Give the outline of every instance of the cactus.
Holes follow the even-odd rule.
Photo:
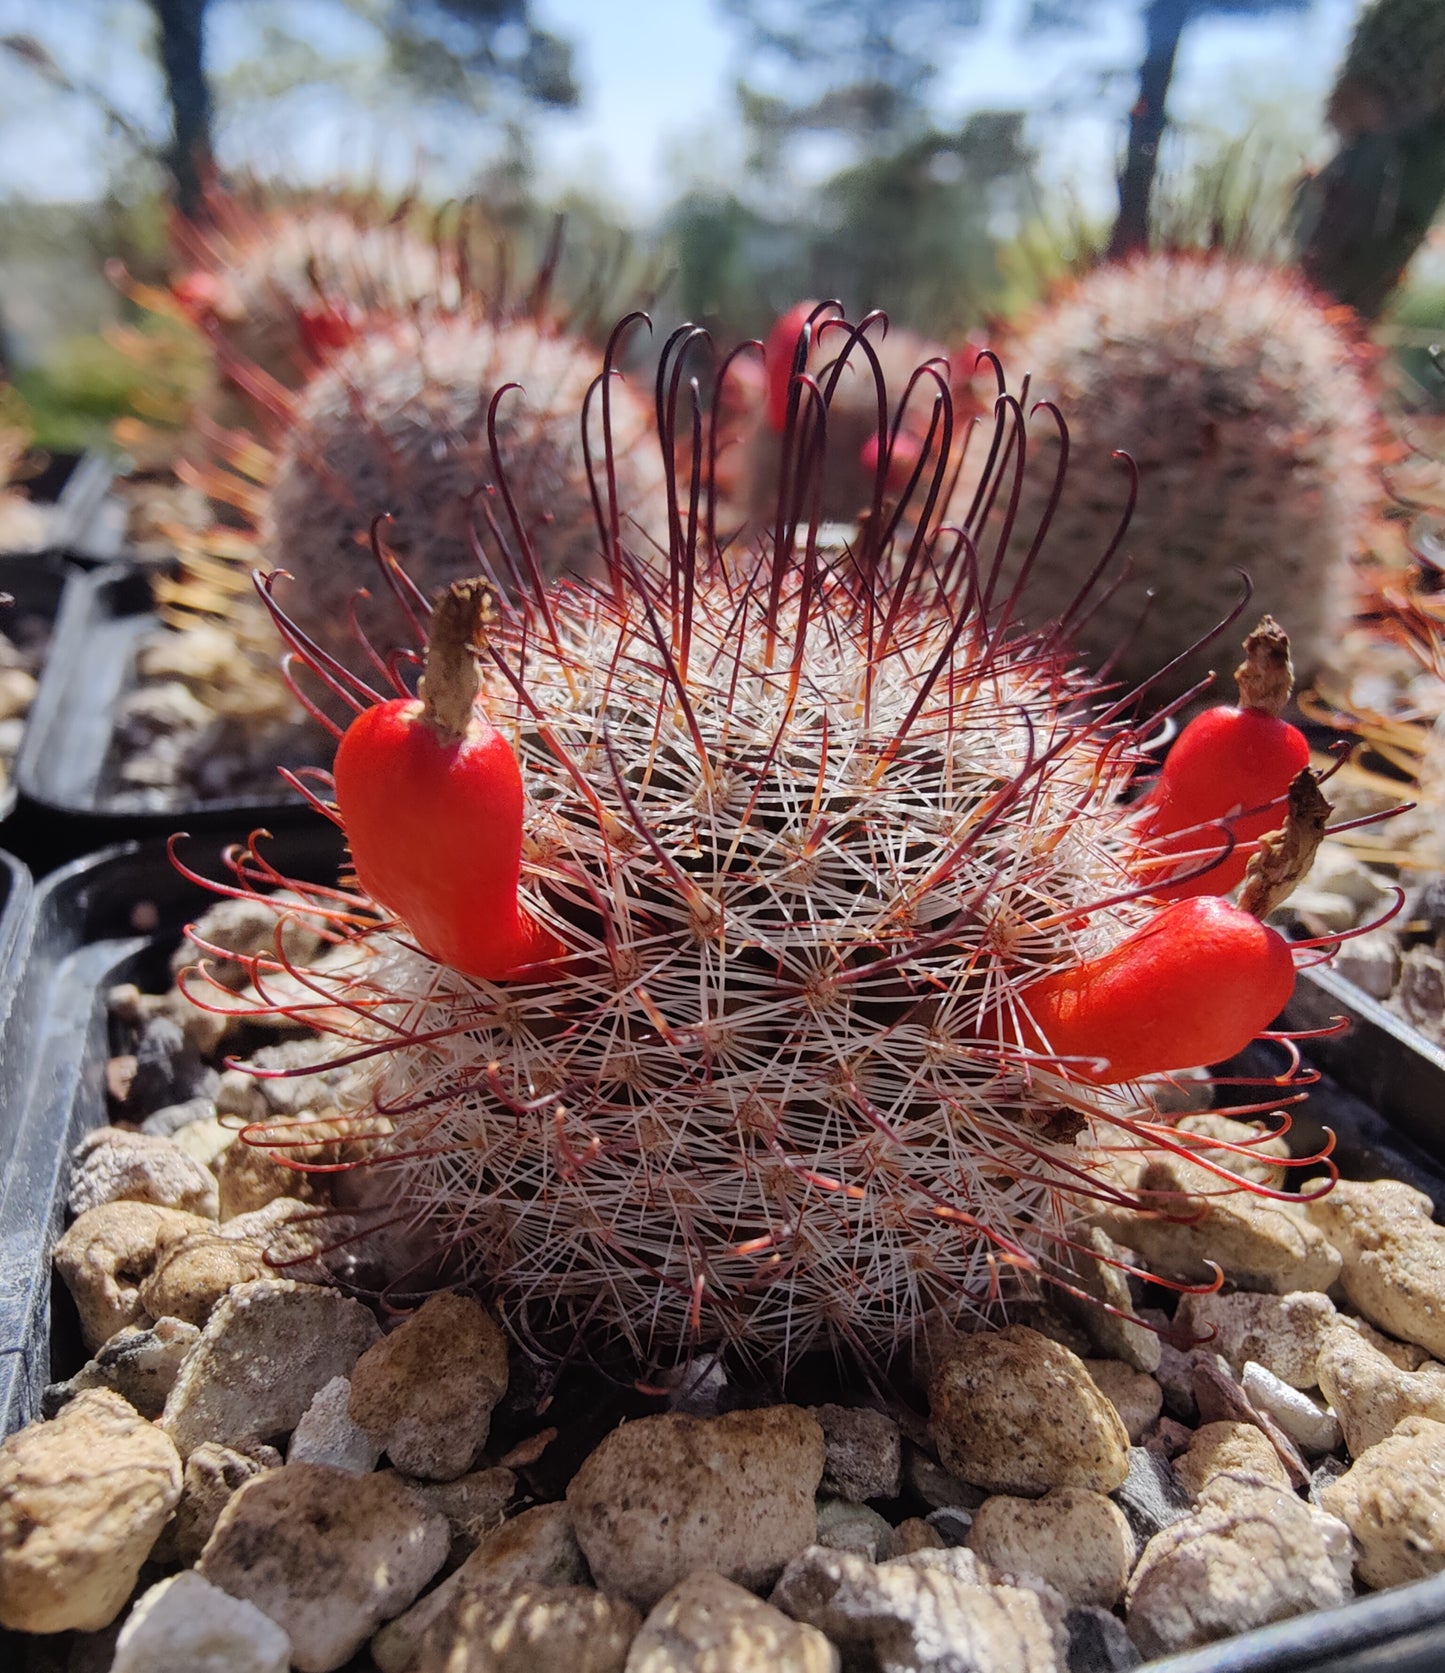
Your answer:
[[[354,593],[374,577],[367,539],[372,520],[387,513],[385,540],[428,598],[446,583],[476,571],[472,527],[486,531],[488,516],[517,543],[508,508],[491,484],[504,478],[540,571],[546,577],[601,572],[604,532],[598,525],[584,441],[583,405],[603,363],[581,340],[528,318],[495,323],[463,313],[418,324],[403,320],[363,335],[314,378],[297,399],[272,468],[261,528],[263,557],[296,577],[287,599],[299,625],[331,654],[356,664],[359,650],[347,615]],[[627,531],[634,542],[665,536],[662,461],[650,439],[651,413],[627,385],[613,378],[609,391],[618,493],[636,525]],[[406,615],[387,589],[360,605],[362,629],[385,656],[407,638]],[[597,458],[601,405],[599,389],[587,418]],[[489,420],[496,426],[493,457]]]
[[[1291,980],[1290,951],[1249,912],[1214,897],[1151,902],[1134,816],[1120,803],[1140,758],[1133,695],[1112,701],[1070,668],[1056,623],[1028,633],[980,606],[980,570],[969,542],[920,520],[902,537],[869,522],[851,548],[827,551],[797,521],[812,484],[774,509],[781,538],[718,541],[704,446],[669,518],[665,565],[649,567],[634,536],[610,548],[606,577],[533,594],[508,586],[506,557],[484,536],[500,585],[455,585],[431,613],[423,702],[339,680],[358,716],[342,735],[331,806],[375,895],[310,891],[338,950],[290,984],[283,957],[253,961],[261,1002],[332,1035],[354,1174],[351,1195],[437,1250],[450,1278],[486,1285],[516,1333],[543,1353],[593,1352],[656,1367],[707,1344],[778,1363],[825,1342],[886,1357],[935,1313],[966,1323],[1041,1272],[1066,1285],[1089,1206],[1134,1199],[1109,1157],[1148,1143],[1186,1154],[1205,1141],[1172,1131],[1140,1077],[1224,1056],[1273,1016]],[[305,1122],[252,1128],[245,1137],[300,1168],[316,1153]],[[246,1006],[193,971],[186,985],[195,1002],[231,1012]],[[253,850],[233,861],[242,887],[278,881]],[[280,629],[304,657],[309,650],[268,582]],[[1200,866],[1219,860],[1218,832],[1202,840]],[[1258,1189],[1226,1174],[1219,1189]]]
[[[1445,201],[1445,5],[1439,0],[1376,0],[1362,11],[1329,99],[1326,115],[1342,140],[1338,151],[1318,173],[1302,182],[1295,209],[1301,269],[1322,290],[1372,319],[1384,309]]]
[[[1030,377],[1029,400],[1055,400],[1067,416],[1075,468],[1059,494],[1045,542],[1029,569],[1028,608],[1038,622],[1065,608],[1122,518],[1131,495],[1129,472],[1107,464],[1110,450],[1123,449],[1138,467],[1138,504],[1122,547],[1128,579],[1094,604],[1077,641],[1091,660],[1129,681],[1158,666],[1158,647],[1173,655],[1208,637],[1235,610],[1243,594],[1242,572],[1253,586],[1250,615],[1264,611],[1288,624],[1302,673],[1315,669],[1351,611],[1353,558],[1362,546],[1380,492],[1372,466],[1378,422],[1371,396],[1367,353],[1352,337],[1344,310],[1329,310],[1293,275],[1213,253],[1156,253],[1099,266],[1005,334],[1000,347],[1009,366]],[[1043,468],[1027,472],[1010,571],[1017,574],[1036,529],[1054,501],[1051,478],[1058,442],[1049,441]],[[1204,643],[1177,664],[1165,689],[1175,693],[1205,677],[1225,654]],[[955,521],[970,502],[974,486],[966,473],[955,501]]]

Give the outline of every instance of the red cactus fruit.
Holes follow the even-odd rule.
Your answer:
[[[366,708],[351,724],[338,744],[334,768],[335,795],[360,883],[374,899],[400,918],[425,954],[472,977],[495,980],[566,952],[558,938],[541,928],[519,905],[524,791],[518,762],[509,744],[473,707],[478,680],[468,647],[474,627],[484,616],[488,593],[482,583],[457,583],[434,613],[422,700],[399,699]]]
[[[1173,900],[1195,895],[1228,893],[1243,879],[1258,839],[1280,826],[1288,788],[1309,761],[1309,745],[1301,732],[1281,717],[1292,687],[1288,639],[1271,617],[1265,617],[1245,642],[1246,660],[1235,670],[1240,692],[1239,706],[1215,706],[1198,715],[1181,731],[1149,793],[1142,800],[1138,835],[1144,857],[1140,865],[1158,898]],[[1213,867],[1203,867],[1211,850],[1229,850]],[[1181,854],[1189,857],[1184,865],[1161,863]]]

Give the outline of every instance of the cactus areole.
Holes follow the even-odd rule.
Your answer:
[[[677,433],[691,437],[692,480],[676,480],[666,549],[631,540],[608,453],[596,456],[598,519],[610,555],[605,579],[543,586],[520,538],[480,541],[489,582],[454,587],[433,606],[407,593],[429,641],[421,699],[347,685],[356,714],[340,740],[330,814],[349,835],[359,889],[311,892],[339,955],[303,974],[349,1081],[332,1094],[355,1129],[347,1160],[373,1174],[367,1197],[441,1251],[449,1276],[485,1286],[512,1330],[540,1354],[593,1353],[656,1369],[707,1345],[782,1363],[823,1343],[887,1357],[933,1312],[966,1323],[1036,1279],[1066,1282],[1092,1205],[1134,1200],[1114,1158],[1146,1146],[1187,1156],[1205,1142],[1160,1115],[1145,1077],[1223,1060],[1271,1022],[1291,989],[1291,948],[1260,922],[1324,825],[1311,775],[1291,786],[1284,834],[1302,806],[1309,840],[1266,841],[1238,906],[1211,895],[1166,902],[1126,795],[1150,734],[1139,692],[1105,693],[1071,663],[1062,634],[1013,623],[988,504],[959,532],[919,514],[864,521],[846,549],[823,549],[806,516],[822,461],[799,449],[801,476],[764,537],[719,536],[703,415],[687,410],[685,362],[702,344],[683,332],[664,351],[655,400],[668,457]],[[939,410],[918,493],[942,506],[951,413]],[[307,1140],[292,1124],[251,1130],[270,1155],[308,1166]],[[340,675],[271,600],[277,623],[303,661],[338,691]],[[243,884],[277,882],[250,852],[234,861]],[[1245,760],[1228,806],[1254,795]],[[1269,1083],[1267,1109],[1290,1101],[1287,1079]],[[1000,424],[1021,427],[1022,410],[1001,400]],[[216,989],[210,1002],[233,1012],[248,1002]],[[1209,776],[1234,771],[1223,745]],[[1259,1189],[1226,1174],[1219,1189]]]

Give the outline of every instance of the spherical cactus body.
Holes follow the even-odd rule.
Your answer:
[[[475,530],[489,543],[488,516],[514,550],[526,542],[543,577],[602,572],[604,536],[596,515],[587,432],[600,465],[601,390],[583,411],[593,385],[602,375],[602,358],[581,339],[528,318],[493,322],[464,313],[420,326],[405,320],[363,333],[300,393],[277,452],[261,527],[264,558],[296,577],[287,604],[299,625],[331,653],[354,664],[359,656],[349,613],[355,593],[376,578],[367,543],[373,521],[386,517],[385,540],[426,596],[477,569]],[[628,384],[614,378],[609,392],[619,499],[645,529],[662,531],[663,464],[651,435],[651,411]],[[384,587],[360,604],[361,626],[384,656],[404,640],[408,624],[394,597]],[[505,480],[511,507],[494,485]]]
[[[1029,1281],[1067,1272],[1090,1204],[1128,1198],[1112,1158],[1146,1144],[1191,1153],[1158,1115],[1143,1077],[1228,1056],[1271,1019],[1291,984],[1290,950],[1242,904],[1154,899],[1125,792],[1143,759],[1137,695],[1113,698],[1075,670],[1054,628],[1027,632],[983,607],[968,541],[939,527],[865,526],[846,547],[826,549],[808,531],[809,483],[776,505],[772,533],[749,543],[714,536],[702,448],[674,500],[663,564],[612,549],[605,577],[530,593],[488,588],[486,612],[465,617],[477,584],[455,583],[435,609],[425,653],[425,702],[444,701],[469,619],[476,694],[451,731],[505,742],[517,769],[488,756],[481,791],[433,776],[418,796],[411,760],[370,755],[375,703],[408,727],[427,724],[405,697],[353,691],[354,718],[342,735],[332,816],[355,831],[357,871],[377,892],[314,896],[347,957],[305,978],[351,1082],[331,1088],[376,1212],[424,1237],[456,1280],[484,1285],[514,1332],[542,1355],[592,1354],[655,1369],[706,1346],[777,1365],[824,1343],[887,1358],[937,1314],[965,1324]],[[473,891],[496,923],[531,925],[536,963],[483,927],[485,967],[445,946],[428,915]],[[387,796],[417,801],[444,841],[384,821]],[[306,1140],[277,1126],[249,1133],[279,1154],[306,1165]],[[346,757],[355,748],[377,777],[358,794]],[[304,650],[282,604],[285,583],[267,583],[280,627]]]
[[[1029,566],[1026,608],[1040,622],[1065,609],[1125,515],[1132,488],[1127,468],[1107,465],[1112,450],[1126,452],[1138,468],[1137,501],[1120,554],[1128,571],[1078,622],[1076,641],[1093,663],[1133,681],[1212,634],[1238,607],[1248,575],[1251,617],[1264,610],[1288,625],[1301,673],[1312,672],[1346,620],[1353,597],[1351,566],[1379,497],[1371,462],[1376,423],[1359,352],[1334,314],[1296,278],[1220,254],[1150,254],[1093,269],[1001,339],[1000,349],[1015,378],[1029,375],[1029,399],[1055,401],[1068,420],[1072,464],[1056,502],[1050,472],[1058,457],[1056,442],[1027,472],[1008,573],[1021,571],[1033,536],[1052,507],[1045,540]],[[1217,667],[1220,651],[1204,643],[1174,667],[1170,690],[1180,692]],[[956,505],[974,490],[966,475]]]

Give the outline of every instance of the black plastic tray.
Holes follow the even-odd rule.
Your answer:
[[[13,605],[0,606],[0,631],[8,631],[8,625],[18,618],[37,617],[51,624],[52,634],[59,612],[67,577],[65,565],[55,557],[36,554],[12,553],[0,556],[0,593],[14,600]],[[0,790],[0,818],[6,818],[15,807],[18,796],[18,755]]]
[[[87,565],[115,562],[124,550],[126,509],[112,493],[114,470],[112,463],[100,453],[87,452],[79,454],[53,451],[45,455],[43,466],[22,484],[28,499],[46,512],[46,526],[40,544],[24,553],[6,554],[15,556],[50,553]]]
[[[287,798],[279,777],[275,796],[201,801],[173,810],[141,811],[119,804],[107,785],[117,704],[134,687],[136,659],[141,642],[159,627],[151,590],[152,569],[122,563],[69,577],[51,651],[14,772],[23,808],[67,822],[71,830],[56,833],[72,854],[115,841],[183,830],[232,830],[290,824],[313,817],[302,800]]]
[[[81,1136],[106,1121],[104,1075],[108,1046],[105,994],[117,980],[159,978],[182,925],[212,898],[177,874],[159,844],[127,844],[59,870],[36,889],[19,953],[25,960],[0,1059],[0,1108],[24,1111],[13,1131],[0,1130],[0,1432],[9,1433],[35,1416],[53,1365],[78,1364],[82,1356],[75,1325],[65,1304],[51,1310],[50,1253],[63,1225],[68,1154]],[[1362,1599],[1339,1609],[1302,1617],[1150,1665],[1151,1673],[1413,1673],[1445,1670],[1445,1579],[1444,1575]],[[321,879],[335,875],[341,853],[340,836],[318,823],[279,836],[267,850],[283,872]],[[218,875],[219,844],[210,839],[186,845],[187,862]],[[1327,1002],[1338,1015],[1342,1001],[1328,992],[1318,1002],[1307,989],[1296,1001],[1296,1012]],[[1389,1154],[1388,1135],[1378,1140],[1381,1154]]]
[[[14,955],[19,971],[0,1055],[0,1432],[9,1433],[35,1416],[51,1367],[50,1252],[62,1228],[70,1151],[82,1135],[107,1121],[104,1077],[109,1051],[105,997],[112,984],[134,977],[147,986],[164,986],[168,958],[184,926],[217,898],[177,873],[162,843],[120,845],[56,871],[37,888]],[[267,843],[264,851],[286,874],[334,882],[342,853],[340,834],[318,822]],[[185,843],[183,857],[201,873],[223,878],[222,841],[206,838]],[[62,1340],[57,1359],[74,1358],[80,1344]],[[239,841],[248,829],[241,824],[227,836]]]

